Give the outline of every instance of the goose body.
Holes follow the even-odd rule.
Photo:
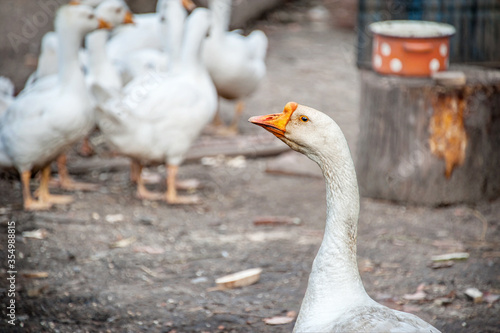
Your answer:
[[[3,114],[13,101],[14,99],[14,92],[15,88],[13,83],[9,78],[2,76],[0,76],[0,115]]]
[[[55,24],[59,42],[58,55],[59,63],[58,76],[55,84],[49,86],[42,83],[44,89],[36,89],[37,83],[35,82],[33,89],[27,89],[16,98],[0,119],[0,167],[16,167],[21,174],[23,182],[23,193],[26,209],[44,209],[50,207],[49,197],[47,188],[43,189],[46,195],[40,195],[40,200],[48,199],[44,202],[34,201],[29,194],[29,174],[36,168],[46,168],[49,176],[50,171],[47,167],[49,163],[62,153],[71,145],[88,133],[93,126],[95,121],[91,106],[89,94],[85,84],[85,79],[78,58],[78,51],[85,34],[103,26],[90,7],[82,5],[66,5],[59,9],[56,16]]]
[[[128,93],[118,96],[107,96],[98,86],[94,88],[101,102],[98,117],[98,125],[110,145],[119,153],[129,157],[140,166],[152,163],[166,163],[169,173],[167,179],[167,194],[155,199],[165,199],[171,203],[185,203],[176,195],[174,186],[176,170],[183,161],[188,149],[214,115],[217,103],[215,88],[201,61],[200,48],[209,26],[209,10],[200,8],[195,10],[186,21],[186,35],[183,42],[181,62],[177,70],[166,76],[160,76],[152,87],[136,87],[140,90],[131,89]],[[153,198],[144,189],[139,178],[137,196],[144,198]]]
[[[313,264],[305,296],[293,332],[439,332],[437,329],[414,315],[390,309],[376,302],[366,293],[357,268],[356,251],[357,226],[359,211],[359,194],[354,166],[346,140],[339,126],[327,115],[311,108],[291,102],[285,106],[283,113],[249,118],[249,121],[265,128],[295,150],[304,154],[319,165],[325,178],[327,192],[327,217],[324,237]]]
[[[209,7],[213,13],[212,24],[210,34],[204,46],[203,53],[204,61],[216,87],[218,95],[226,99],[240,101],[255,91],[259,84],[266,74],[265,56],[266,56],[268,42],[267,38],[263,32],[259,30],[255,30],[247,36],[242,35],[236,31],[228,31],[230,19],[232,0],[209,0]],[[238,108],[238,114],[233,122],[232,130],[236,131],[238,118],[244,107],[240,104]]]

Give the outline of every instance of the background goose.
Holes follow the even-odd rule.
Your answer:
[[[124,88],[125,95],[132,93],[137,89],[153,89],[165,75],[180,63],[180,55],[184,33],[184,29],[187,12],[181,0],[164,0],[162,13],[163,17],[162,21],[163,39],[163,51],[159,51],[154,49],[145,49],[132,53],[126,60],[133,60],[133,65],[127,67],[125,71],[129,75],[126,75],[126,79],[133,79]]]
[[[324,238],[313,264],[306,293],[293,332],[440,332],[432,326],[414,315],[390,309],[372,300],[365,291],[358,270],[356,258],[356,242],[359,207],[359,197],[357,181],[354,166],[346,140],[339,126],[328,116],[314,109],[291,102],[285,106],[283,113],[249,118],[249,121],[268,130],[296,151],[304,154],[317,163],[322,170],[326,182],[327,204],[327,217]]]
[[[268,40],[264,33],[259,30],[255,30],[246,37],[235,31],[228,31],[230,20],[232,0],[209,0],[209,7],[213,13],[210,35],[204,45],[203,56],[204,61],[216,87],[218,95],[229,100],[237,100],[236,113],[231,125],[225,132],[229,134],[237,133],[239,120],[244,108],[243,99],[255,91],[266,72],[265,58],[267,50]],[[218,115],[215,123],[222,123]]]
[[[216,90],[201,60],[201,44],[209,28],[210,18],[208,9],[199,8],[192,13],[186,22],[186,33],[183,43],[180,67],[173,73],[160,81],[154,89],[145,90],[143,96],[131,95],[116,96],[113,98],[98,86],[93,89],[99,97],[101,109],[98,115],[98,123],[109,144],[118,152],[131,158],[137,165],[137,197],[152,200],[162,199],[172,204],[189,204],[198,202],[198,197],[178,197],[176,189],[176,177],[179,165],[183,162],[185,154],[206,125],[213,117],[217,104]],[[140,175],[141,167],[148,163],[167,163],[167,192],[162,195],[147,191]]]
[[[88,34],[85,39],[87,64],[86,81],[89,88],[94,84],[98,84],[102,87],[113,92],[117,92],[122,89],[123,83],[120,74],[107,56],[106,49],[106,44],[109,37],[110,31],[106,30],[97,30]],[[105,0],[96,7],[96,14],[100,17],[104,19],[114,28],[124,24],[130,24],[134,23],[132,14],[125,3],[121,0]],[[86,156],[90,155],[94,152],[90,144],[88,137],[85,137],[80,148],[80,154]]]
[[[118,72],[106,53],[106,44],[108,40],[110,32],[107,30],[97,30],[88,34],[85,39],[88,58],[88,66],[86,80],[89,87],[93,84],[97,83],[103,88],[115,91],[119,91],[122,87],[122,82]],[[96,9],[96,15],[106,20],[113,28],[121,25],[134,23],[132,15],[125,3],[121,0],[106,0],[99,5]]]
[[[55,26],[59,41],[59,58],[58,80],[49,87],[45,86],[41,89],[29,89],[19,95],[0,119],[0,166],[17,168],[21,176],[23,188],[24,207],[28,210],[47,209],[54,203],[66,203],[71,201],[71,197],[50,195],[48,189],[48,183],[50,175],[50,162],[62,153],[72,144],[87,134],[94,124],[94,119],[91,109],[90,99],[78,58],[78,51],[85,34],[99,28],[109,27],[104,21],[98,19],[90,7],[82,5],[64,5],[57,11],[55,22]],[[35,201],[31,195],[29,186],[31,173],[35,168],[43,168],[39,191],[39,200]]]
[[[29,76],[25,84],[24,89],[30,88],[34,83],[36,81],[44,77],[51,75],[57,74],[58,62],[57,56],[58,42],[57,34],[52,31],[45,33],[42,39],[41,44],[41,51],[38,59],[37,66],[36,70]]]
[[[14,99],[14,94],[15,88],[13,83],[9,78],[2,76],[0,76],[0,115],[4,113],[13,101]]]
[[[180,2],[185,9],[192,10],[195,6],[191,0],[158,0],[155,13],[139,14],[135,15],[135,24],[131,26],[122,27],[118,29],[114,33],[107,46],[107,52],[112,62],[118,67],[125,84],[147,71],[162,71],[167,69],[169,60],[165,53],[165,38],[170,33],[166,23],[168,19],[168,12],[172,13]],[[187,14],[181,12],[177,12],[175,17],[182,22]]]

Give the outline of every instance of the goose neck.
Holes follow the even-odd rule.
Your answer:
[[[198,71],[202,65],[201,51],[203,42],[208,28],[208,22],[205,22],[200,16],[205,12],[201,13],[202,9],[198,9],[198,15],[191,14],[190,18],[186,21],[185,34],[182,47],[180,54],[181,55],[180,66],[186,69],[190,68]]]
[[[62,30],[57,31],[58,35],[58,67],[59,79],[63,87],[76,83],[80,85],[84,85],[84,76],[80,66],[79,55],[79,50],[84,36],[69,30]]]
[[[88,53],[89,69],[90,72],[95,73],[99,71],[106,63],[108,58],[106,52],[106,44],[108,36],[108,31],[104,30],[97,30],[87,35],[86,40],[86,44]]]
[[[356,176],[353,163],[346,143],[345,151],[337,152],[335,158],[325,155],[315,158],[322,169],[326,184],[327,214],[324,237],[317,255],[313,263],[308,285],[297,323],[298,327],[310,318],[319,323],[323,321],[328,322],[337,313],[344,311],[349,305],[360,301],[368,297],[362,284],[357,265],[356,256],[357,223],[359,212],[359,196]]]
[[[165,23],[162,24],[163,34],[165,38],[163,47],[164,51],[170,58],[173,66],[177,66],[179,64],[181,56],[182,43],[184,32],[184,27],[187,15],[188,14],[180,2],[170,2],[165,14]]]
[[[214,36],[223,36],[229,29],[231,10],[232,0],[209,0],[209,7],[212,13],[211,24],[211,29],[210,34]]]

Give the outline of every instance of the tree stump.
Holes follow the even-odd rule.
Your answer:
[[[464,86],[441,86],[432,79],[409,78],[390,76],[381,76],[369,70],[361,70],[361,97],[360,130],[357,147],[357,171],[361,194],[368,197],[435,206],[462,203],[475,203],[500,197],[500,71],[496,71],[468,66],[451,68],[463,72],[467,78]]]

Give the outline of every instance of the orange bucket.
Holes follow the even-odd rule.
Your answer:
[[[380,74],[384,74],[406,76],[429,77],[435,72],[447,70],[449,63],[449,39],[455,32],[455,28],[448,24],[424,21],[397,20],[372,23],[369,26],[374,35],[373,43],[372,64],[373,69]]]

